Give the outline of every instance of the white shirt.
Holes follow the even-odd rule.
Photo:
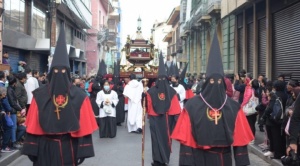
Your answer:
[[[180,99],[179,100],[181,101],[179,101],[181,108],[182,111],[184,105],[183,101],[185,100],[186,96],[186,92],[184,87],[180,84],[176,87],[174,87],[171,85],[172,88],[174,88],[177,93],[178,94],[179,94]]]
[[[27,80],[25,84],[24,85],[27,93],[28,99],[27,104],[31,104],[31,103],[33,96],[32,92],[36,89],[39,88],[38,80],[36,78],[29,74],[27,74]]]
[[[103,90],[97,93],[97,95],[96,102],[100,109],[99,112],[99,117],[102,118],[109,116],[110,117],[116,117],[116,107],[119,101],[117,93],[114,91],[112,89],[110,94],[105,94]],[[108,100],[111,102],[107,105],[104,104],[106,100]],[[110,113],[105,112],[105,109],[109,109],[110,111]],[[103,108],[100,108],[100,107],[103,102]],[[114,104],[114,107],[112,107],[112,104]]]

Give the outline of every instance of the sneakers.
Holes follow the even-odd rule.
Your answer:
[[[9,148],[7,146],[6,148],[1,150],[2,153],[7,153],[12,152],[14,151]]]
[[[19,143],[13,143],[13,147],[17,149],[23,148],[21,147],[23,146]]]
[[[263,154],[263,155],[267,157],[272,157],[274,154],[271,152],[269,151]]]

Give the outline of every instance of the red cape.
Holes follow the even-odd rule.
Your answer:
[[[180,114],[181,110],[181,109],[177,95],[174,95],[174,96],[171,101],[171,104],[169,110],[167,114],[170,115],[175,115]],[[152,106],[152,102],[150,94],[147,93],[147,112],[149,116],[158,116],[154,110]]]
[[[180,115],[174,130],[171,136],[171,138],[176,140],[180,142],[182,144],[186,146],[193,147],[191,148],[209,149],[212,147],[208,146],[198,146],[192,134],[192,130],[191,126],[190,119],[188,112],[184,109]],[[239,110],[239,111],[236,118],[235,126],[233,138],[234,142],[233,142],[232,146],[243,146],[248,145],[250,141],[251,141],[255,138],[254,137],[250,128],[247,120],[245,115],[242,110]]]
[[[186,99],[189,99],[195,96],[192,90],[191,89],[187,89],[189,90],[186,90]]]
[[[80,117],[79,122],[80,128],[78,131],[70,133],[72,137],[82,137],[91,134],[96,130],[98,129],[98,126],[95,119],[92,107],[90,101],[88,97],[86,97],[82,104],[80,111]],[[35,99],[33,98],[29,109],[28,112],[25,124],[26,124],[26,131],[31,134],[37,135],[58,134],[67,134],[65,133],[45,133],[41,127],[40,125],[39,118],[39,112],[37,104]]]

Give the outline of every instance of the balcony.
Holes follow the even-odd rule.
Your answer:
[[[220,13],[221,9],[221,0],[208,0],[207,13],[209,14]]]
[[[208,16],[207,9],[207,5],[206,3],[202,3],[198,9],[195,15],[196,18],[198,18],[198,22],[197,20],[198,23],[203,22],[209,22],[211,20],[211,16],[209,14]]]
[[[108,32],[107,41],[107,45],[110,47],[112,47],[116,45],[116,33],[110,32]]]
[[[92,14],[90,10],[85,6],[82,1],[78,1],[66,0],[62,4],[58,6],[58,10],[62,12],[65,15],[72,20],[76,19],[75,20],[77,24],[78,23],[86,29],[90,29],[90,28],[92,24]],[[70,9],[73,13],[71,15],[70,11]]]

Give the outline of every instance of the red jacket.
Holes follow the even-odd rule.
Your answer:
[[[226,92],[227,96],[231,98],[233,95],[232,83],[231,82],[228,78],[225,77],[224,80],[225,80],[226,88]]]

